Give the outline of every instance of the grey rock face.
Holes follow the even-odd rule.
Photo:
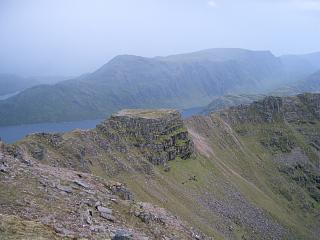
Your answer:
[[[9,172],[8,171],[6,165],[2,163],[0,163],[0,172],[5,173]]]
[[[310,122],[320,119],[320,94],[301,94],[296,96],[290,97],[275,97],[271,96],[267,97],[260,101],[256,101],[249,105],[243,105],[229,108],[229,109],[218,112],[219,115],[233,125],[241,123],[270,123],[279,121],[296,122]]]
[[[61,191],[68,193],[72,193],[72,188],[68,186],[63,186],[59,184],[59,185],[56,186],[58,190],[59,189]]]
[[[304,153],[302,149],[296,148],[289,153],[283,153],[276,156],[274,160],[276,162],[279,164],[278,168],[280,172],[285,174],[301,186],[306,188],[309,194],[315,201],[320,202],[320,168],[313,163],[309,161],[308,156]],[[288,200],[293,201],[289,191],[284,191],[280,193],[282,193]]]
[[[125,230],[121,229],[119,229],[118,231],[117,229],[115,236],[111,239],[114,240],[129,240],[133,239],[132,236],[133,235],[129,232]]]
[[[73,182],[77,185],[86,189],[89,189],[90,188],[87,184],[80,180],[76,180]]]
[[[187,130],[184,126],[180,113],[176,110],[163,109],[157,110],[141,110],[137,109],[133,110],[122,110],[97,127],[111,138],[117,141],[125,139],[127,143],[139,149],[146,157],[150,162],[156,165],[163,165],[177,157],[188,158],[193,152],[193,144],[189,138]]]
[[[118,183],[116,183],[109,187],[109,188],[112,192],[114,194],[120,197],[121,199],[126,200],[133,200],[134,198],[133,194],[122,184],[117,182]]]
[[[100,212],[100,216],[105,219],[110,220],[108,221],[114,222],[115,221],[115,217],[110,214],[104,212]]]
[[[102,206],[98,206],[97,209],[100,213],[111,214],[112,214],[112,209],[107,208]]]

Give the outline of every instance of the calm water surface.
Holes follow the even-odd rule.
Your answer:
[[[31,124],[12,126],[4,127],[0,127],[0,136],[2,140],[7,143],[13,143],[21,139],[27,135],[32,133],[47,132],[47,133],[66,132],[71,131],[75,129],[91,129],[97,127],[95,126],[104,120],[99,119],[97,120],[90,120],[70,122],[56,123],[49,123]],[[181,111],[183,118],[187,118],[191,116],[199,114],[203,108],[191,108],[187,109]]]
[[[33,133],[46,132],[50,133],[57,132],[65,132],[70,131],[76,129],[88,129],[95,128],[97,124],[101,122],[103,120],[101,119],[97,120],[89,120],[72,122],[56,123],[49,123],[31,124],[12,126],[4,127],[0,127],[0,136],[4,142],[9,143],[13,143],[21,139],[27,135]]]

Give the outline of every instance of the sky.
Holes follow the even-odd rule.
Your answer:
[[[27,77],[43,75],[50,76],[75,76],[94,71],[118,54],[131,54],[148,57],[190,52],[209,48],[230,47],[244,48],[255,50],[271,50],[275,55],[288,54],[299,54],[320,51],[320,0],[0,0],[0,73],[11,73]]]

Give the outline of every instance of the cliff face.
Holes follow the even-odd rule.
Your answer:
[[[98,126],[98,129],[105,133],[112,139],[120,138],[128,140],[127,142],[138,148],[147,159],[152,163],[156,165],[164,165],[168,163],[168,161],[173,160],[177,157],[187,158],[193,153],[193,145],[188,137],[188,133],[182,122],[181,114],[175,110],[122,110],[102,124]]]

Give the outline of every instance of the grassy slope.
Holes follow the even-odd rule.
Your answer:
[[[4,215],[0,214],[0,230],[1,234],[0,239],[13,240],[36,239],[42,240],[49,239],[55,240],[58,239],[72,239],[70,238],[66,238],[58,237],[53,230],[46,226],[38,222],[23,220],[18,217],[11,215]]]
[[[139,163],[128,163],[126,159],[128,155],[113,151],[107,154],[95,146],[97,153],[91,156],[87,156],[94,164],[87,169],[77,169],[80,170],[91,171],[100,176],[104,176],[109,179],[105,174],[103,169],[110,171],[114,170],[116,174],[111,177],[127,184],[129,188],[135,195],[137,200],[151,202],[168,209],[204,232],[217,239],[246,237],[250,239],[263,239],[263,234],[252,235],[247,224],[239,224],[234,219],[230,220],[217,212],[217,209],[211,209],[201,200],[201,196],[212,196],[221,201],[228,201],[230,189],[235,189],[251,204],[265,210],[266,214],[276,221],[287,227],[297,239],[313,239],[310,229],[314,228],[314,215],[319,208],[315,201],[309,196],[306,190],[279,172],[277,166],[272,160],[274,156],[274,151],[264,147],[259,141],[266,138],[265,133],[271,126],[264,126],[238,125],[235,132],[220,119],[215,117],[195,117],[187,121],[187,126],[193,137],[197,150],[196,154],[188,160],[177,159],[170,162],[171,170],[167,173],[163,167],[157,167],[147,174],[142,174],[140,170],[135,168]],[[74,152],[79,146],[94,147],[94,142],[89,136],[78,131],[64,135],[65,140],[69,142],[60,150],[47,148],[51,157],[58,159],[70,159],[74,157]],[[295,132],[291,132],[291,126],[280,125],[271,127],[284,129],[296,138],[302,149],[306,149],[302,136]],[[240,137],[237,132],[242,133],[244,129],[256,132],[256,134]],[[289,192],[294,200],[289,201],[283,192]],[[141,159],[138,152],[131,151],[130,155]],[[24,142],[37,141],[35,136],[31,136]],[[236,201],[227,204],[238,207]],[[231,225],[233,229],[232,233],[227,232]],[[319,125],[311,125],[319,130]],[[196,176],[196,181],[192,180],[192,176]],[[127,170],[123,171],[122,163]],[[308,205],[309,210],[303,208]],[[118,171],[119,165],[122,170]]]
[[[165,172],[160,167],[156,171],[156,176],[153,180],[137,175],[124,175],[118,178],[126,182],[135,193],[138,198],[155,203],[167,208],[181,216],[208,234],[213,235],[218,239],[224,238],[215,227],[220,217],[217,213],[209,211],[198,202],[198,196],[210,192],[222,198],[226,197],[223,187],[213,188],[222,181],[232,185],[246,197],[253,204],[265,210],[268,215],[289,229],[296,239],[313,239],[311,229],[315,227],[314,214],[319,210],[319,206],[308,194],[306,190],[296,184],[278,171],[277,166],[272,160],[273,154],[270,150],[264,148],[259,141],[264,138],[263,129],[271,126],[251,127],[253,131],[258,131],[258,135],[247,137],[240,137],[223,123],[216,119],[214,124],[221,124],[220,128],[206,125],[210,119],[193,119],[188,122],[189,129],[197,128],[209,148],[207,151],[200,150],[193,159],[185,160],[179,160],[171,162],[171,171]],[[239,238],[248,234],[248,229],[242,226],[236,226],[234,235]],[[280,191],[289,191],[293,189],[292,195],[294,200],[289,201]],[[281,125],[277,127],[290,131],[290,127]],[[197,181],[189,181],[190,176],[197,176]],[[306,148],[303,142],[297,141],[301,148]],[[310,209],[303,209],[303,205],[314,206]],[[294,131],[293,134],[297,139],[302,138]],[[263,235],[257,235],[258,239],[263,239]],[[249,126],[239,126],[240,129]]]

